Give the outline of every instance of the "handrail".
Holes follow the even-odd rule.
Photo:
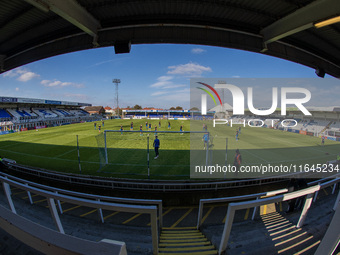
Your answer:
[[[335,174],[326,178],[321,179],[313,181],[308,183],[307,185],[310,186],[317,184],[327,183],[327,181],[331,178],[335,178],[335,179],[340,177],[340,174]],[[319,191],[317,191],[314,196],[313,201],[314,202],[316,201]],[[334,183],[333,189],[332,190],[332,194],[334,194],[337,183],[338,182]],[[323,189],[323,188],[324,187],[320,188]]]
[[[64,194],[72,196],[80,197],[97,200],[102,201],[116,202],[121,203],[138,204],[153,205],[157,205],[158,207],[159,227],[162,228],[163,222],[162,214],[163,209],[162,206],[162,200],[142,199],[124,198],[116,197],[112,197],[83,193],[52,187],[29,181],[20,178],[4,173],[0,172],[0,175],[25,184],[26,185],[31,185],[31,186],[50,191],[59,193],[60,194]],[[60,203],[58,202],[59,209],[62,214],[62,209]],[[28,196],[30,201],[32,205],[30,193],[28,191]],[[104,222],[103,216],[100,221]]]
[[[143,213],[150,214],[151,220],[151,226],[152,240],[153,250],[154,254],[158,254],[158,238],[157,215],[157,206],[149,205],[135,205],[123,204],[107,202],[95,201],[83,198],[74,197],[43,190],[38,188],[32,187],[26,185],[10,179],[0,176],[0,180],[3,184],[3,186],[11,211],[16,214],[16,212],[11,196],[10,185],[14,186],[21,189],[46,197],[50,210],[53,219],[59,232],[64,233],[64,230],[57,211],[55,204],[55,199],[60,200],[74,204],[93,208],[124,212]]]
[[[273,191],[258,193],[252,194],[239,196],[227,197],[220,198],[204,199],[200,199],[199,206],[198,216],[197,225],[197,229],[201,228],[202,222],[204,204],[217,203],[229,202],[234,201],[246,200],[254,198],[258,199],[259,198],[265,196],[272,196],[283,193],[288,192],[288,189],[280,189],[278,190]],[[254,211],[252,219],[254,219],[255,211],[256,211],[256,207],[254,207]]]
[[[123,242],[106,239],[104,239],[98,242],[91,241],[68,235],[63,234],[43,226],[16,214],[1,205],[0,206],[0,224],[2,229],[20,241],[37,250],[45,254],[79,254],[90,255],[94,254],[107,255],[111,254],[126,255],[126,244]]]
[[[263,205],[266,205],[272,203],[276,203],[293,199],[303,196],[307,196],[307,197],[298,222],[296,226],[298,229],[302,226],[306,218],[308,210],[312,202],[313,194],[321,189],[328,187],[339,182],[340,182],[340,178],[336,178],[327,182],[317,185],[306,188],[301,190],[272,197],[242,202],[230,203],[228,206],[227,214],[219,249],[219,254],[222,254],[226,250],[231,230],[234,217],[236,211],[242,209],[246,209]],[[340,190],[339,192],[338,199],[340,195]],[[335,202],[338,203],[338,201]]]

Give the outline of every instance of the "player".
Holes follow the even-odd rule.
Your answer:
[[[168,123],[168,129],[171,129],[171,125],[169,120]]]
[[[146,130],[148,127],[148,122],[145,122]]]
[[[131,122],[130,126],[130,130],[133,130],[133,122]]]
[[[140,136],[144,135],[143,134],[142,131],[143,133],[142,127],[143,127],[141,123],[140,128]]]
[[[239,130],[239,134],[241,134],[241,128],[240,126],[238,132]]]
[[[203,135],[203,139],[202,139],[204,142],[204,151],[207,147],[208,149],[209,140],[209,136],[207,133]]]
[[[99,134],[101,131],[101,125],[98,126]]]
[[[120,127],[121,135],[124,133],[122,132],[123,130],[123,126],[122,125]]]
[[[325,142],[325,136],[322,136],[322,138],[321,145],[324,146]]]
[[[96,130],[96,121],[94,124],[94,130]]]
[[[151,131],[152,125],[153,124],[149,123],[149,131]]]
[[[236,153],[234,158],[234,162],[233,166],[237,167],[236,168],[236,175],[238,174],[242,161],[241,153],[240,153],[239,149],[236,149]]]
[[[183,126],[181,124],[180,129],[180,133],[181,131],[180,135],[183,135]]]
[[[157,159],[159,156],[159,152],[160,142],[157,135],[156,137],[155,135],[155,139],[153,143],[154,148],[155,152],[155,156],[156,155],[154,159]]]
[[[235,137],[237,142],[239,139],[239,130],[236,130],[236,136]]]
[[[160,120],[158,124],[159,128],[161,128],[161,122]]]
[[[155,124],[155,136],[157,136],[157,126]]]
[[[102,120],[102,127],[104,127],[104,120]]]

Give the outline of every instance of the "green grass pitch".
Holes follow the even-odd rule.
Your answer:
[[[100,156],[96,136],[100,135],[98,129],[98,125],[102,123],[97,120],[97,128],[95,131],[93,122],[68,125],[5,135],[0,136],[0,157],[13,159],[21,164],[68,173],[79,173],[76,136],[78,135],[80,148],[80,155],[82,174],[91,175],[136,178],[147,178],[148,171],[147,162],[147,134],[131,133],[108,135],[108,152],[109,164],[100,169]],[[218,127],[212,132],[213,127],[209,122],[208,129],[214,136],[214,143],[216,147],[225,148],[225,139],[228,138],[228,163],[232,164],[235,150],[240,149],[244,165],[273,164],[309,164],[324,163],[329,160],[334,160],[340,151],[340,142],[326,140],[325,146],[321,146],[321,138],[313,137],[264,128],[242,127],[239,142],[235,138],[235,131],[238,126],[230,127],[224,126]],[[149,134],[150,162],[150,177],[157,179],[189,179],[190,151],[190,135],[170,134],[164,134],[158,133],[161,144],[159,158],[154,160],[153,142],[154,134]],[[134,122],[134,130],[138,131],[141,123],[145,131],[145,121],[152,122],[152,132],[160,120],[117,120],[105,120],[105,124],[102,130],[119,130],[122,123],[124,130],[130,130],[130,122]],[[186,132],[190,130],[190,120],[171,120],[171,131],[178,131],[181,124]],[[161,120],[159,131],[168,131],[168,120]],[[197,134],[197,142],[203,149],[202,134]]]

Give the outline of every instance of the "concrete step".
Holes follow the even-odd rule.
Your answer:
[[[208,255],[213,254],[217,254],[215,247],[200,231],[196,229],[191,229],[175,228],[169,229],[169,228],[161,231],[159,247],[159,254],[172,254],[170,255],[178,254]]]

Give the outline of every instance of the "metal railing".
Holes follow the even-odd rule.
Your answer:
[[[132,190],[145,191],[175,192],[182,191],[214,191],[231,188],[247,187],[252,186],[276,183],[286,181],[290,178],[302,178],[301,174],[297,173],[286,175],[252,179],[232,180],[224,180],[222,181],[210,180],[140,180],[132,179],[104,178],[93,176],[88,176],[73,174],[68,174],[25,166],[15,163],[8,162],[6,164],[10,170],[20,173],[50,180],[55,181],[67,182],[68,184],[87,185],[85,186],[100,187],[110,189]],[[312,178],[310,173],[308,178]]]
[[[12,212],[0,204],[0,225],[2,229],[23,243],[32,247],[32,248],[45,254],[77,254],[90,255],[94,254],[103,255],[113,254],[118,255],[127,255],[126,247],[126,243],[107,239],[104,239],[98,242],[91,241],[68,235],[63,234],[54,230],[42,226]]]
[[[226,250],[231,230],[234,217],[237,210],[246,209],[279,202],[286,201],[300,197],[306,196],[306,200],[296,227],[301,228],[305,220],[313,199],[314,193],[319,190],[330,186],[340,182],[340,178],[337,178],[330,181],[317,185],[301,190],[272,197],[255,200],[247,201],[245,202],[229,203],[226,218],[219,249],[219,254],[221,254]],[[334,206],[334,209],[339,202],[338,200],[340,196],[340,190],[339,194]]]
[[[163,216],[162,218],[163,211],[162,200],[142,199],[123,198],[119,197],[112,197],[96,195],[66,190],[48,186],[36,183],[29,181],[4,173],[0,172],[0,176],[3,176],[9,179],[19,182],[28,186],[34,187],[45,190],[53,192],[57,194],[61,194],[95,200],[95,201],[110,202],[115,202],[127,204],[142,205],[156,205],[158,208],[159,228],[162,228],[163,224]],[[99,220],[104,224],[104,219],[101,208],[98,211]],[[59,200],[57,200],[57,203],[59,211],[62,215],[63,211],[62,206]],[[30,191],[27,191],[27,195],[30,203],[33,204],[32,197]]]
[[[205,203],[206,204],[211,204],[222,203],[239,201],[243,200],[258,199],[262,197],[272,196],[283,193],[288,192],[288,189],[281,189],[279,190],[272,191],[268,192],[265,192],[253,194],[239,196],[229,197],[220,198],[206,199],[201,199],[199,203],[199,207],[197,225],[197,229],[201,228],[202,223],[203,211]],[[254,207],[252,218],[252,220],[254,220],[257,209],[257,207]]]
[[[202,222],[203,212],[204,206],[205,204],[226,203],[239,201],[243,200],[258,199],[266,197],[278,195],[279,194],[288,192],[288,189],[281,189],[272,191],[253,194],[239,196],[229,197],[218,198],[204,199],[200,199],[199,206],[198,218],[197,223],[197,229],[201,228]],[[307,183],[308,186],[312,186],[316,184],[320,184],[328,181],[332,178],[336,178],[340,177],[340,174],[336,174],[326,178],[320,179]],[[258,207],[254,207],[253,213],[252,216],[252,220],[254,220],[256,213]],[[316,191],[314,197],[313,202],[315,202],[317,198],[318,194],[319,191]],[[336,187],[337,183],[333,184],[332,194],[334,194]]]
[[[340,176],[340,174],[336,174],[334,175],[333,175],[329,177],[313,181],[308,183],[308,186],[312,186],[317,184],[319,185],[325,182],[329,181],[330,178],[339,178]],[[313,202],[315,202],[319,193],[319,191],[316,191],[313,199]],[[334,194],[337,184],[338,183],[334,183],[332,191],[332,194]]]
[[[51,215],[53,219],[58,231],[63,234],[65,233],[56,207],[55,200],[57,200],[81,206],[111,211],[126,212],[146,214],[150,214],[151,224],[152,245],[154,254],[158,254],[158,240],[157,211],[157,206],[149,205],[135,205],[115,203],[109,202],[95,201],[88,199],[55,193],[55,192],[43,190],[35,187],[31,187],[22,183],[16,182],[18,181],[11,180],[6,177],[0,176],[0,180],[2,183],[5,194],[10,208],[12,212],[16,214],[16,210],[13,201],[11,197],[11,190],[10,185],[35,194],[45,197],[47,200]]]

